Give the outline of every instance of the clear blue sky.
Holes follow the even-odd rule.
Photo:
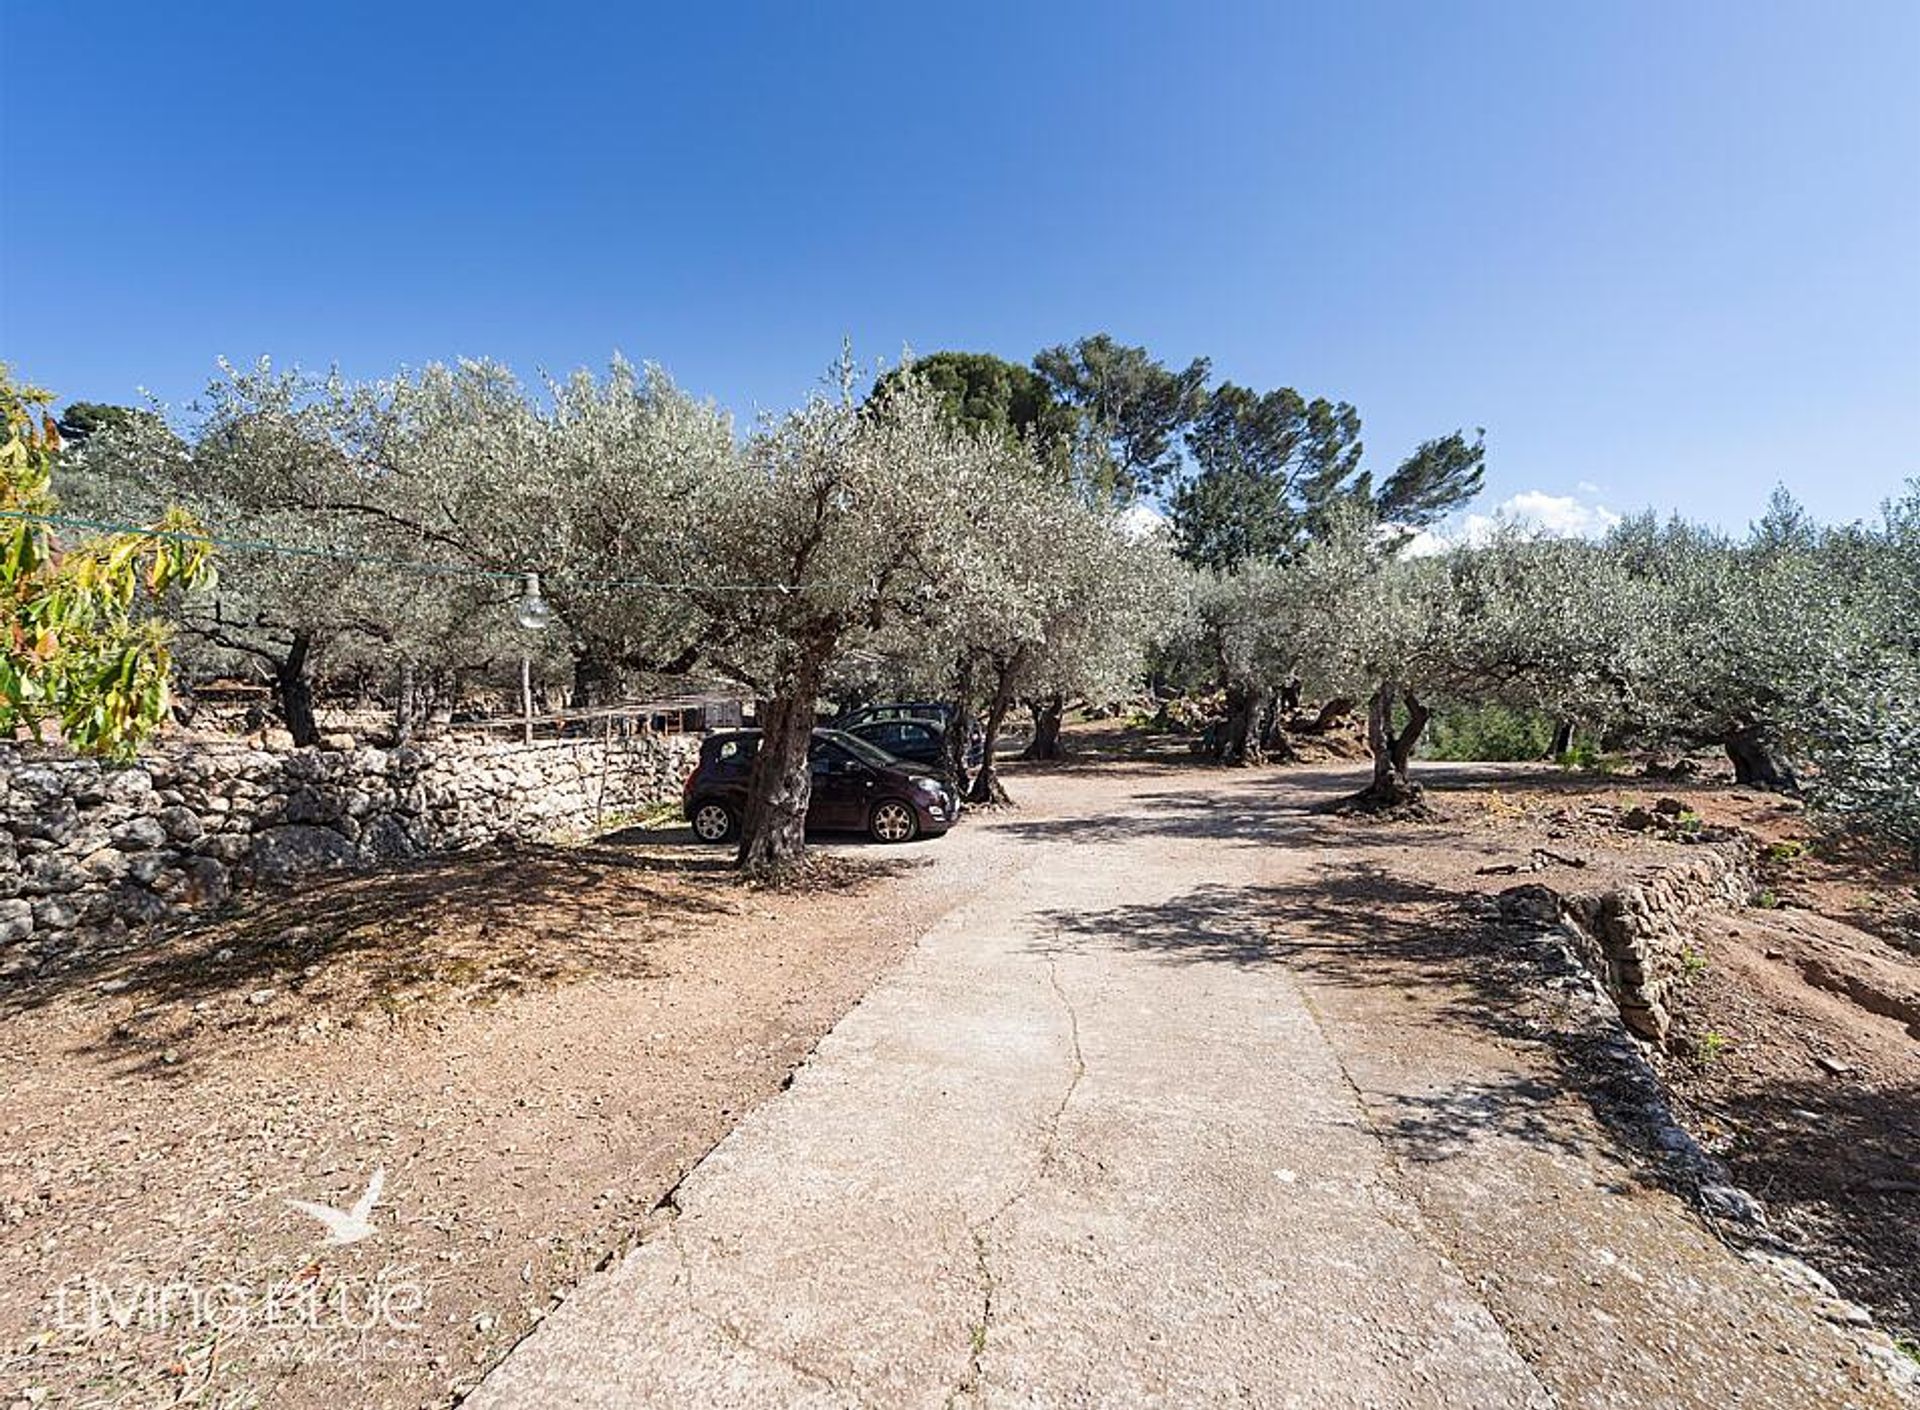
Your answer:
[[[0,355],[69,399],[186,401],[222,356],[330,364],[363,377],[454,355],[493,355],[527,372],[601,363],[616,347],[747,416],[804,396],[847,334],[867,357],[958,346],[1025,360],[1039,347],[1100,329],[1260,388],[1283,384],[1356,402],[1377,465],[1454,426],[1488,428],[1490,504],[1527,490],[1627,508],[1649,503],[1738,527],[1782,480],[1825,518],[1866,516],[1920,464],[1920,3],[1629,3],[1015,4],[100,4],[2,0]]]

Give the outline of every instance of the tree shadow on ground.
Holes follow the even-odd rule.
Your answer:
[[[1203,885],[1163,903],[1050,915],[1060,932],[1086,945],[1107,944],[1153,953],[1175,963],[1287,968],[1318,983],[1419,998],[1428,1016],[1541,1052],[1549,1059],[1548,1077],[1522,1075],[1460,1085],[1440,1093],[1383,1096],[1392,1109],[1382,1128],[1401,1158],[1424,1162],[1451,1159],[1483,1134],[1503,1135],[1544,1150],[1597,1154],[1619,1162],[1621,1148],[1636,1158],[1626,1163],[1629,1183],[1669,1183],[1649,1108],[1660,1101],[1657,1088],[1610,1026],[1568,1021],[1569,1012],[1591,1014],[1595,1001],[1585,975],[1550,941],[1493,924],[1469,911],[1463,895],[1364,861],[1295,882],[1242,886]],[[1584,1104],[1614,1141],[1601,1145],[1586,1140],[1566,1120],[1568,1100]]]
[[[1920,1340],[1920,1126],[1920,1084],[1848,1084],[1827,1077],[1790,1082],[1771,1071],[1718,1093],[1708,1113],[1730,1118],[1738,1134],[1722,1155],[1738,1183],[1765,1200],[1776,1223],[1799,1241],[1823,1248],[1825,1269],[1845,1294],[1869,1305],[1911,1339]]]
[[[625,828],[582,846],[515,845],[442,856],[372,872],[307,878],[292,888],[245,892],[217,912],[78,949],[62,965],[0,995],[0,1020],[48,1008],[133,1010],[99,1047],[107,1059],[171,1076],[168,1053],[206,1053],[312,1023],[394,1022],[431,1014],[451,1003],[487,1006],[524,991],[589,979],[631,980],[663,977],[657,957],[661,939],[706,926],[718,936],[743,908],[768,904],[741,884],[724,849],[707,855],[661,842],[657,832]],[[862,886],[899,866],[864,860],[838,867],[837,885]]]
[[[1011,836],[1032,841],[1120,842],[1155,837],[1177,839],[1208,838],[1262,845],[1316,845],[1321,839],[1314,820],[1318,807],[1353,790],[1357,776],[1350,768],[1286,774],[1231,771],[1252,786],[1223,791],[1213,777],[1193,786],[1134,795],[1121,810],[1098,815],[1057,818],[1011,818],[996,825]]]

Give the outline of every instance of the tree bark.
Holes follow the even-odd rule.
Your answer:
[[[418,716],[418,691],[415,666],[411,659],[400,663],[394,715],[394,737],[396,745],[406,745],[412,738]]]
[[[1290,762],[1297,756],[1284,727],[1286,719],[1298,705],[1297,692],[1294,705],[1284,707],[1278,698],[1268,705],[1259,738],[1262,753],[1267,762]]]
[[[1410,688],[1402,691],[1402,697],[1407,709],[1407,721],[1394,738],[1392,753],[1393,769],[1398,783],[1403,787],[1410,787],[1410,768],[1413,752],[1432,714],[1431,710],[1417,699]]]
[[[320,736],[314,714],[312,683],[309,673],[312,649],[312,638],[304,633],[296,633],[286,654],[275,666],[274,685],[284,722],[297,748],[318,745]]]
[[[990,703],[983,730],[983,756],[966,796],[969,802],[981,804],[1007,803],[1011,801],[998,778],[995,753],[1006,713],[1012,703],[1013,683],[1024,660],[1023,651],[1000,666],[996,673],[995,693]]]
[[[1355,701],[1347,697],[1336,697],[1324,703],[1313,723],[1303,731],[1307,733],[1322,734],[1337,721],[1351,713],[1355,707]]]
[[[1066,754],[1059,740],[1065,707],[1064,697],[1057,693],[1030,704],[1034,719],[1034,738],[1020,756],[1024,759],[1041,761],[1062,759]]]
[[[1795,791],[1798,787],[1797,778],[1790,762],[1767,726],[1752,723],[1730,731],[1724,741],[1724,747],[1734,767],[1736,784],[1774,791]]]
[[[966,761],[967,746],[971,723],[976,663],[973,655],[969,652],[958,661],[955,677],[956,685],[951,701],[950,725],[943,738],[944,766],[960,796],[969,796],[970,784]]]
[[[788,687],[766,702],[760,715],[761,741],[750,779],[749,792],[736,861],[741,870],[760,876],[770,876],[799,862],[805,855],[805,823],[811,792],[810,748],[815,720],[819,682],[819,670],[809,662]]]
[[[1571,717],[1564,717],[1557,722],[1548,753],[1550,758],[1557,760],[1567,757],[1573,750],[1577,728],[1577,721]]]
[[[1228,685],[1227,690],[1228,713],[1223,729],[1217,737],[1215,755],[1218,761],[1235,766],[1256,764],[1263,761],[1261,742],[1261,721],[1264,713],[1267,695],[1264,687],[1256,685]]]
[[[1373,780],[1360,797],[1368,805],[1382,807],[1395,806],[1417,800],[1421,789],[1409,778],[1412,752],[1432,714],[1409,690],[1403,692],[1399,682],[1391,679],[1382,682],[1369,699],[1367,725],[1369,745],[1373,754]],[[1405,727],[1395,730],[1394,707],[1404,697],[1409,716]]]

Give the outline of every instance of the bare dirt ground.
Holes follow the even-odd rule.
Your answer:
[[[677,1178],[783,1078],[937,911],[965,871],[932,876],[931,843],[890,852],[847,846],[840,885],[817,894],[767,894],[736,883],[718,854],[678,838],[626,836],[597,844],[455,857],[392,873],[320,883],[0,1000],[0,1404],[286,1406],[443,1404],[637,1230]],[[337,1248],[288,1198],[348,1207],[378,1168],[386,1171],[374,1238]],[[222,1288],[211,1315],[186,1300]]]
[[[1701,784],[1601,783],[1531,769],[1430,769],[1441,820],[1416,825],[1329,817],[1310,810],[1351,783],[1349,765],[1227,773],[1195,767],[1179,747],[1128,741],[1129,758],[1099,763],[1084,732],[1076,765],[1012,771],[1021,807],[970,820],[947,839],[898,850],[836,845],[843,884],[795,896],[741,888],[712,853],[660,835],[465,857],[255,900],[222,921],[0,1001],[0,1405],[439,1406],[463,1393],[586,1276],[647,1236],[680,1176],[787,1079],[820,1037],[941,917],[1014,871],[1033,844],[1069,839],[1106,866],[1180,840],[1286,850],[1288,866],[1263,885],[1211,888],[1201,875],[1178,904],[1124,919],[1131,943],[1181,964],[1277,967],[1299,984],[1395,1165],[1397,1186],[1537,1375],[1569,1404],[1643,1404],[1675,1365],[1712,1373],[1725,1336],[1760,1337],[1804,1379],[1750,1381],[1745,1404],[1799,1404],[1778,1386],[1819,1384],[1811,1355],[1865,1404],[1885,1403],[1839,1328],[1819,1350],[1759,1281],[1730,1293],[1709,1274],[1723,1232],[1674,1203],[1675,1182],[1642,1122],[1645,1101],[1611,1056],[1567,1036],[1566,1005],[1530,953],[1508,952],[1467,902],[1529,878],[1500,868],[1561,866],[1533,849],[1586,862],[1582,878],[1629,874],[1673,845],[1586,821],[1583,808],[1678,793],[1702,815],[1782,840],[1804,835],[1803,819],[1774,799]],[[1899,892],[1863,913],[1844,866],[1799,858],[1784,862],[1778,898],[1823,906],[1747,911],[1713,941],[1680,1020],[1692,1054],[1667,1064],[1685,1115],[1829,1273],[1897,1326],[1914,1326],[1916,1053],[1894,1019],[1862,1007],[1843,977],[1884,961],[1870,992],[1898,991],[1913,956],[1831,918],[1869,914],[1898,930]],[[387,1172],[371,1239],[336,1247],[288,1198],[349,1206],[377,1168]],[[239,1311],[209,1318],[134,1300],[135,1289],[228,1286]]]
[[[1703,781],[1604,780],[1547,770],[1434,767],[1452,827],[1511,839],[1516,854],[1541,843],[1558,852],[1634,865],[1682,850],[1592,819],[1672,797],[1708,825],[1739,828],[1761,844],[1762,902],[1694,933],[1702,965],[1677,1004],[1669,1054],[1654,1057],[1684,1125],[1767,1207],[1774,1226],[1848,1296],[1869,1307],[1911,1348],[1920,1353],[1920,875],[1900,862],[1825,843],[1811,830],[1800,803],[1710,778]],[[1561,872],[1538,878],[1575,890],[1593,883]]]

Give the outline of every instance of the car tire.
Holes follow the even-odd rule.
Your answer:
[[[910,804],[896,800],[883,800],[875,805],[870,813],[868,831],[873,840],[885,844],[905,843],[914,840],[920,833],[918,814]]]
[[[718,844],[735,840],[740,826],[738,815],[732,807],[716,799],[705,799],[695,804],[690,811],[689,820],[696,839],[703,842]]]

